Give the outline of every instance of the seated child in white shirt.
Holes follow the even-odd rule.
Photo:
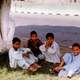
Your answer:
[[[70,78],[74,75],[78,73],[80,73],[80,45],[78,43],[74,43],[72,46],[72,53],[67,53],[64,55],[60,65],[59,66],[55,68],[55,71],[59,72],[58,76],[61,77],[66,77]]]
[[[20,48],[20,46],[21,40],[19,38],[15,37],[12,42],[12,47],[9,51],[9,63],[11,68],[17,68],[17,66],[21,67],[22,69],[26,69],[34,72],[35,71],[40,67],[40,66],[36,64],[36,60],[38,59],[31,54],[29,52],[31,52],[29,48]],[[29,55],[27,54],[29,53]]]
[[[59,64],[60,62],[61,54],[60,53],[60,49],[58,43],[57,44],[54,38],[54,34],[52,33],[47,33],[46,36],[46,40],[44,44],[40,46],[40,49],[42,53],[45,57],[45,61],[50,62],[48,63],[53,63],[54,64],[53,67],[55,64]]]

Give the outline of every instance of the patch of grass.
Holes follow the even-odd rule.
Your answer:
[[[0,80],[47,80],[49,78],[52,80],[57,80],[59,79],[55,76],[48,74],[50,73],[46,73],[39,71],[37,72],[33,75],[29,75],[26,70],[26,74],[25,72],[24,74],[25,70],[17,70],[13,71],[15,70],[11,71],[8,71],[7,68],[3,67],[4,68],[0,68]],[[46,72],[46,71],[45,70],[45,72]],[[39,74],[39,72],[40,72],[40,73]]]

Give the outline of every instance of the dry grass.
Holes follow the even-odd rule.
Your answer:
[[[37,72],[37,73],[33,75],[29,75],[28,73],[23,70],[9,71],[4,67],[5,68],[0,68],[0,80],[58,80],[57,77],[54,76],[49,74],[45,74],[43,71],[43,73],[39,72],[41,73]]]
[[[80,80],[80,75],[77,75],[71,78],[72,79],[65,78],[59,79],[58,77],[51,74],[47,71],[45,70],[40,70],[34,74],[32,75],[27,73],[27,71],[19,69],[15,70],[9,70],[5,67],[0,67],[0,80]]]

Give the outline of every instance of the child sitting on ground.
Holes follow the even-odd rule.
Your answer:
[[[39,48],[42,44],[41,40],[39,39],[36,31],[32,31],[30,34],[30,39],[28,41],[28,48],[30,48],[34,55],[34,56],[38,58],[38,63],[41,63],[44,59],[44,57]]]
[[[54,38],[54,34],[52,33],[47,33],[46,36],[46,40],[44,44],[40,46],[40,49],[42,53],[45,57],[45,61],[49,63],[52,63],[52,67],[53,65],[54,67],[60,64],[60,57],[61,59],[60,49],[58,43],[57,44]]]
[[[40,66],[35,63],[37,58],[35,57],[31,54],[29,56],[29,52],[31,52],[30,49],[26,48],[20,48],[20,46],[21,40],[19,38],[15,37],[12,42],[12,48],[10,48],[9,53],[9,61],[10,67],[16,69],[18,67],[22,67],[20,68],[25,69],[35,72],[33,71],[37,71],[37,70]]]
[[[59,72],[58,76],[61,77],[66,77],[70,78],[74,75],[78,73],[80,73],[80,45],[78,43],[74,43],[72,46],[72,53],[67,53],[64,55],[60,65],[53,70]]]

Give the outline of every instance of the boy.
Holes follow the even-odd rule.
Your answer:
[[[38,62],[44,59],[44,57],[41,52],[39,48],[40,46],[41,44],[42,46],[42,43],[39,39],[36,31],[32,31],[30,34],[30,38],[31,37],[28,41],[28,48],[30,48],[34,55],[34,56],[38,58]]]
[[[59,47],[58,42],[57,44],[54,38],[54,34],[52,33],[47,33],[46,36],[46,40],[44,44],[40,46],[40,49],[42,53],[45,57],[45,61],[50,62],[48,63],[53,63],[54,65],[52,66],[56,65],[55,66],[59,64],[60,62],[60,58],[61,56]]]
[[[26,48],[27,49],[23,48],[20,48],[20,44],[21,42],[19,38],[15,37],[12,42],[12,47],[9,51],[9,59],[10,67],[13,68],[17,68],[17,66],[21,67],[23,69],[27,69],[34,72],[35,71],[37,70],[39,66],[35,63],[35,59],[37,58],[33,57],[33,59],[30,57],[34,56],[32,55],[27,54],[30,52],[30,49]],[[33,60],[30,62],[28,61]],[[25,61],[25,59],[26,59],[26,60]]]
[[[80,73],[80,45],[78,43],[75,43],[72,45],[72,53],[66,53],[63,57],[62,61],[61,61],[61,64],[59,66],[55,68],[56,71],[59,72],[59,77],[68,77],[68,78],[71,78],[74,75],[78,73]],[[64,64],[66,64],[64,65]],[[60,71],[60,72],[59,71]]]

